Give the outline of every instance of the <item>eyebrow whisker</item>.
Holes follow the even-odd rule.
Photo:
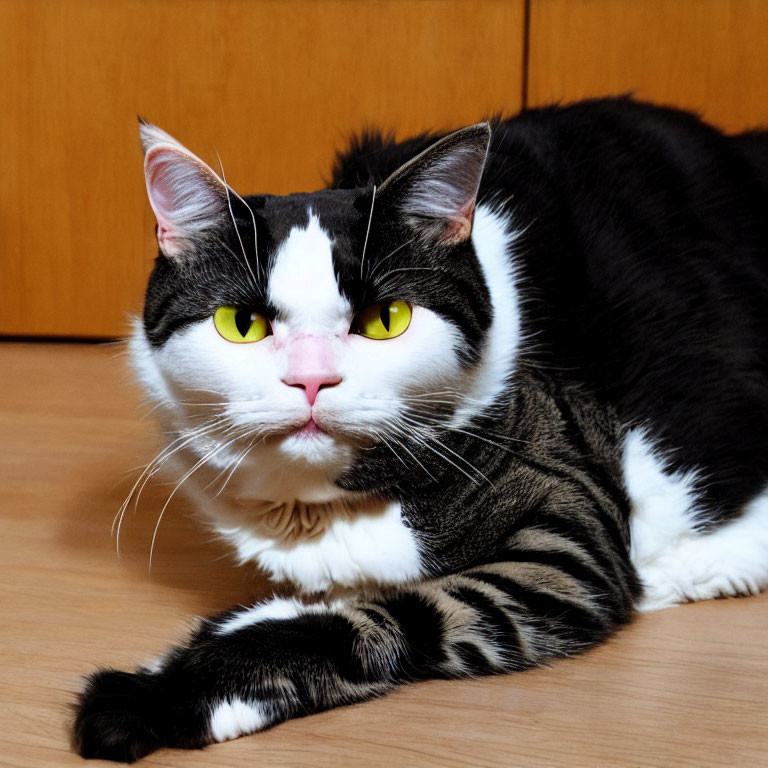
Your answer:
[[[360,272],[360,278],[363,279],[363,269],[366,252],[371,226],[377,188],[375,183],[373,187],[372,200],[369,215],[368,222],[361,259]]]
[[[257,231],[255,216],[252,209],[248,203],[233,189],[227,183],[222,161],[220,155],[217,153],[222,179],[224,183],[229,212],[243,253],[245,264],[250,274],[254,288],[258,289],[258,282],[248,260],[240,233],[234,215],[231,200],[231,194],[233,194],[245,205],[249,212],[253,223],[254,239],[254,255],[257,268],[259,268],[258,252]]]

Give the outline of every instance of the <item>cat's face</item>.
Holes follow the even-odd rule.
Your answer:
[[[490,134],[484,124],[451,135],[394,174],[379,188],[240,198],[205,164],[157,128],[142,125],[148,195],[157,218],[160,253],[148,287],[143,326],[133,346],[140,370],[156,399],[163,400],[175,430],[192,438],[186,447],[215,467],[254,477],[256,492],[271,498],[292,496],[312,500],[328,496],[334,479],[365,459],[366,452],[383,446],[407,465],[409,443],[470,407],[488,390],[487,336],[493,315],[488,285],[471,237],[477,193]]]

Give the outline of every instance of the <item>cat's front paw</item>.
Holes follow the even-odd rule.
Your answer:
[[[73,729],[73,747],[83,758],[99,758],[128,763],[136,761],[162,746],[175,746],[181,735],[174,727],[175,716],[180,714],[169,699],[161,678],[146,671],[131,673],[114,670],[101,670],[88,678],[84,691],[80,694]],[[184,747],[203,746],[187,738]]]

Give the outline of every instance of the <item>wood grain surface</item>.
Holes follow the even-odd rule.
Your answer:
[[[764,98],[768,76],[768,1],[755,0],[531,0],[527,94],[529,106],[610,94],[634,93],[637,97],[692,109],[726,130],[736,131],[768,124],[768,99]]]
[[[156,123],[216,167],[218,150],[230,183],[242,193],[308,191],[322,186],[330,171],[334,150],[343,147],[349,134],[371,124],[403,135],[430,129],[461,127],[496,111],[517,112],[522,102],[523,0],[112,0],[0,0],[0,335],[115,336],[124,333],[128,311],[137,311],[154,254],[153,218],[145,198],[136,114]]]
[[[114,514],[140,469],[158,447],[151,424],[128,377],[120,349],[112,346],[0,343],[0,590],[0,767],[59,768],[84,764],[69,752],[66,727],[79,676],[105,664],[127,667],[147,660],[184,633],[192,617],[265,596],[268,587],[251,570],[234,567],[226,552],[189,514],[182,500],[173,502],[161,524],[152,573],[147,572],[149,545],[156,517],[172,487],[158,483],[149,486],[123,525],[120,560],[109,532]],[[755,598],[702,603],[642,616],[607,644],[582,656],[513,676],[458,682],[435,681],[406,687],[382,700],[289,722],[265,733],[191,753],[161,751],[141,763],[149,767],[218,768],[248,766],[462,766],[696,768],[719,766],[758,768],[768,764],[768,594]]]

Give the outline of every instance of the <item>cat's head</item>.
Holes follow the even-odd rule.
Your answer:
[[[517,344],[516,308],[510,286],[507,248],[510,236],[501,217],[477,202],[490,136],[489,124],[475,125],[446,136],[377,185],[358,189],[328,189],[309,194],[238,196],[215,171],[159,128],[141,123],[147,192],[157,220],[158,257],[148,285],[143,321],[133,342],[134,356],[143,379],[190,450],[224,472],[231,466],[254,477],[255,492],[269,498],[291,497],[318,500],[332,494],[333,481],[364,460],[367,451],[385,448],[405,467],[418,471],[410,451],[432,431],[462,424],[500,396]]]

